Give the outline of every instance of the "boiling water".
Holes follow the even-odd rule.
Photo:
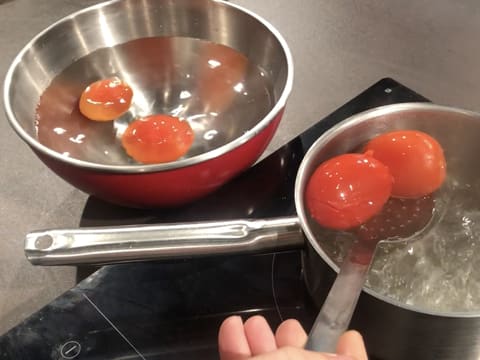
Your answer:
[[[367,286],[376,292],[398,301],[424,310],[456,313],[463,312],[480,311],[480,185],[463,185],[452,182],[448,189],[441,197],[437,197],[436,202],[437,213],[427,229],[403,243],[382,244],[378,246],[368,277]],[[353,239],[353,235],[341,233],[331,234],[336,240],[321,245],[335,262],[340,263]]]
[[[57,76],[44,92],[38,105],[36,127],[39,141],[50,148],[66,156],[97,163],[118,165],[134,163],[126,154],[119,141],[128,123],[139,117],[160,113],[168,114],[182,118],[189,122],[195,133],[195,141],[186,157],[191,157],[219,147],[242,135],[251,128],[270,111],[275,101],[270,79],[267,73],[252,63],[242,54],[228,47],[203,40],[180,37],[158,37],[134,40],[114,47],[100,49],[76,61]],[[88,120],[79,112],[78,101],[84,88],[95,80],[117,76],[128,83],[134,91],[133,102],[129,112],[113,122],[102,123]]]
[[[417,240],[399,247],[380,247],[370,272],[368,280],[368,285],[377,292],[391,297],[403,303],[427,309],[452,312],[480,311],[480,208],[477,196],[478,192],[469,185],[457,185],[453,188],[443,215],[434,226]]]

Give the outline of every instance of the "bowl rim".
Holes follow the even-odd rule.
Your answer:
[[[21,139],[29,145],[33,150],[38,152],[62,163],[89,170],[127,174],[159,172],[192,166],[221,156],[241,146],[253,138],[274,121],[284,108],[293,88],[294,67],[292,54],[286,41],[279,31],[268,21],[259,15],[239,5],[231,3],[225,0],[207,0],[213,3],[236,9],[254,19],[266,28],[276,39],[279,43],[286,59],[286,77],[285,84],[278,99],[268,113],[250,129],[246,131],[240,136],[221,146],[204,153],[177,161],[155,164],[145,164],[113,165],[97,163],[66,156],[49,148],[41,143],[20,126],[15,116],[10,99],[10,92],[14,72],[24,56],[35,43],[44,35],[61,24],[69,21],[82,14],[125,1],[126,0],[109,0],[79,10],[61,18],[42,30],[29,41],[17,54],[10,65],[5,77],[3,90],[4,110],[11,126]]]
[[[414,111],[434,111],[440,113],[455,114],[468,117],[474,119],[480,120],[480,114],[474,111],[448,106],[435,104],[428,102],[403,102],[375,107],[349,116],[330,128],[325,132],[310,146],[300,164],[295,182],[294,196],[296,212],[300,223],[306,238],[311,247],[315,252],[335,273],[339,273],[339,267],[319,244],[315,239],[315,235],[308,225],[307,218],[307,212],[304,206],[304,194],[302,184],[306,183],[308,175],[306,169],[320,148],[329,142],[339,134],[350,128],[371,118]],[[476,318],[480,315],[480,310],[470,311],[444,311],[433,309],[429,309],[419,306],[407,304],[391,297],[380,293],[365,284],[362,291],[379,300],[402,309],[424,315],[455,319],[453,318],[464,319]]]

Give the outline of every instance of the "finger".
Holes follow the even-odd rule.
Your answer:
[[[356,360],[349,356],[340,355],[334,354],[328,354],[310,351],[305,350],[300,348],[292,347],[284,347],[275,351],[260,355],[253,358],[253,359],[258,360],[289,360],[293,359],[298,360]]]
[[[344,333],[340,338],[337,344],[337,353],[341,355],[345,355],[350,356],[358,360],[368,360],[365,345],[362,337],[360,333],[353,330],[351,330]]]
[[[265,318],[261,316],[253,316],[246,321],[244,325],[245,332],[252,355],[257,355],[266,353],[271,352],[277,349],[275,338],[271,329]]]
[[[250,349],[245,333],[243,323],[241,317],[237,316],[232,316],[225,319],[221,325],[219,330],[218,339],[219,354],[221,360],[236,360],[247,359],[252,355]]]
[[[304,330],[301,324],[297,320],[293,319],[283,321],[277,329],[275,336],[277,347],[284,347],[289,346],[294,347],[303,348],[307,340],[307,335]]]

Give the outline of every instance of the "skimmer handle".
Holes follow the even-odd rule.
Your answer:
[[[360,294],[364,285],[368,271],[369,265],[359,264],[352,261],[352,254],[348,254],[344,259],[339,272],[329,293],[315,321],[309,334],[305,348],[313,351],[335,353],[338,339],[347,329],[356,306]]]

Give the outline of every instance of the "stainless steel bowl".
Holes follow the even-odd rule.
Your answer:
[[[176,205],[204,195],[214,190],[253,163],[262,153],[276,130],[292,87],[293,75],[292,57],[285,41],[273,26],[252,12],[228,2],[209,0],[116,0],[96,5],[73,14],[57,22],[32,39],[14,60],[6,76],[4,96],[7,117],[16,132],[51,169],[78,188],[109,201],[134,206],[153,206]],[[195,142],[185,157],[169,163],[146,165],[136,163],[126,155],[118,141],[128,123],[135,118],[156,113],[172,114],[188,120],[195,133]],[[91,82],[111,76],[118,76],[129,83],[134,91],[134,101],[128,113],[111,123],[101,124],[81,119],[77,106],[81,91]],[[75,119],[66,126],[66,119]]]

